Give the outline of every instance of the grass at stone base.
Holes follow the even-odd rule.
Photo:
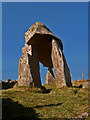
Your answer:
[[[3,112],[2,110],[3,116],[3,120],[35,120],[45,118],[50,118],[54,120],[56,118],[74,118],[78,118],[76,117],[84,112],[88,112],[88,89],[76,88],[67,88],[67,87],[60,89],[55,88],[57,87],[51,86],[46,85],[45,87],[48,89],[53,89],[49,92],[51,93],[38,93],[38,88],[32,88],[20,87],[4,90],[2,90],[2,96],[3,106],[2,104]]]

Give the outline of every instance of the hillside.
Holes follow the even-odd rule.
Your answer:
[[[48,118],[54,119],[57,118],[77,118],[81,116],[82,114],[83,113],[88,112],[88,89],[76,88],[67,88],[67,87],[60,89],[55,88],[57,87],[51,86],[46,85],[45,87],[47,88],[46,93],[44,93],[38,88],[31,88],[19,87],[3,90],[2,91],[3,112],[3,120],[26,120]]]

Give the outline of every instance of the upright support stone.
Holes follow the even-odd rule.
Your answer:
[[[64,72],[66,84],[68,87],[72,86],[72,77],[70,73],[69,67],[68,66],[64,55],[62,51],[63,56],[64,68]]]
[[[39,66],[38,55],[38,51],[37,47],[30,45],[28,46],[24,46],[26,47],[22,48],[22,56],[19,61],[18,76],[18,85],[21,86],[25,86],[36,87],[40,87],[41,85],[40,75],[39,70]]]
[[[71,82],[69,69],[66,63],[65,58],[61,49],[61,47],[59,43],[57,43],[59,42],[53,39],[52,42],[52,55],[51,53],[53,65],[55,72],[56,86],[59,88],[65,86],[71,86]],[[68,83],[68,79],[70,79],[69,81]]]
[[[54,76],[52,68],[49,67],[47,71],[46,78],[46,84],[51,85],[55,85],[55,76]]]

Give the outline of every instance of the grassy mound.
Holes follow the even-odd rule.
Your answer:
[[[69,119],[74,118],[78,118],[79,115],[85,112],[88,112],[88,89],[76,88],[68,88],[66,87],[61,89],[57,89],[55,86],[51,86],[45,85],[46,89],[47,92],[43,92],[39,89],[41,88],[36,88],[18,87],[5,90],[2,90],[2,99],[3,107],[2,105],[3,111],[3,120],[32,120],[36,119],[35,120],[44,118],[48,118],[52,120],[59,118],[67,118]]]

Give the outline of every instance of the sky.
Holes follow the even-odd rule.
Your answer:
[[[69,3],[64,2],[54,3],[56,2],[48,3],[50,2],[42,3],[30,3],[20,2],[10,3],[6,2],[8,3],[2,3],[2,73],[2,80],[6,80],[9,78],[13,80],[18,79],[18,62],[20,58],[22,55],[22,47],[24,47],[25,42],[24,35],[31,25],[36,22],[36,21],[41,22],[47,26],[52,32],[54,34],[62,40],[63,46],[63,51],[67,61],[73,81],[82,79],[82,71],[86,80],[88,77],[88,3],[86,2],[80,2],[82,3],[76,2],[77,3],[71,2],[67,2]],[[45,84],[45,80],[47,71],[47,68],[40,64],[40,71],[42,84]]]

